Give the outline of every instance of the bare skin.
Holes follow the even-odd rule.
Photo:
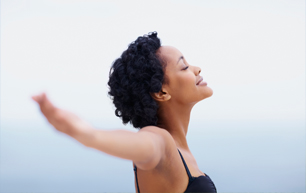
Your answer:
[[[66,134],[74,138],[84,145],[101,151],[110,155],[130,160],[137,166],[137,170],[139,187],[141,192],[184,192],[188,184],[188,177],[182,161],[177,149],[180,150],[190,170],[192,176],[196,177],[205,174],[199,170],[197,163],[188,146],[186,138],[192,107],[198,102],[209,97],[213,94],[212,90],[202,81],[200,75],[201,69],[188,64],[181,53],[175,48],[168,46],[161,46],[157,53],[167,64],[165,71],[168,82],[162,86],[162,90],[158,93],[152,94],[152,97],[158,102],[160,107],[158,112],[159,122],[158,127],[152,126],[145,127],[136,133],[123,130],[108,131],[94,128],[89,124],[79,118],[74,114],[58,108],[53,105],[44,93],[32,97],[39,105],[42,112],[47,119],[57,130]]]

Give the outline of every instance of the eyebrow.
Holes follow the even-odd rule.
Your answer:
[[[177,65],[181,59],[184,59],[183,55],[182,57],[181,55],[177,62]]]

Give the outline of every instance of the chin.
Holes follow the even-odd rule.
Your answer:
[[[207,89],[205,93],[205,95],[203,99],[205,99],[211,97],[213,94],[213,90],[209,87],[207,87]]]
[[[210,87],[211,92],[209,97],[211,97],[213,95],[213,91]]]

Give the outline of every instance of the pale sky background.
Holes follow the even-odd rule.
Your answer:
[[[305,2],[301,0],[236,1],[201,1],[197,0],[185,1],[128,1],[37,0],[30,1],[2,0],[1,6],[1,121],[40,121],[41,117],[36,106],[30,99],[30,95],[45,91],[56,104],[73,111],[86,120],[120,122],[113,112],[114,108],[107,94],[108,71],[113,61],[127,48],[128,44],[138,37],[151,31],[157,31],[163,45],[171,45],[177,47],[184,55],[190,64],[200,66],[202,70],[202,75],[214,92],[212,97],[198,104],[193,110],[192,119],[231,120],[305,120]]]
[[[190,143],[200,167],[213,176],[219,191],[240,192],[258,191],[257,192],[305,191],[305,100],[305,0],[157,0],[153,1],[111,0],[1,0],[1,75],[0,90],[1,158],[2,174],[11,184],[7,188],[28,187],[39,177],[42,184],[46,183],[50,175],[58,179],[57,169],[69,178],[79,176],[89,179],[86,186],[74,181],[76,190],[88,191],[94,179],[103,187],[111,182],[103,172],[126,172],[124,184],[133,190],[133,175],[130,162],[125,162],[84,148],[52,130],[30,97],[35,94],[45,91],[54,103],[60,107],[72,111],[99,128],[105,129],[124,128],[135,131],[131,126],[122,125],[121,120],[115,116],[112,102],[107,95],[108,89],[107,85],[109,69],[113,61],[138,37],[156,30],[163,45],[170,45],[179,49],[190,64],[201,67],[203,78],[214,91],[213,96],[197,104],[193,109],[191,118]],[[111,167],[100,163],[113,163]],[[291,181],[287,183],[289,176],[293,176]],[[61,191],[72,190],[61,187]],[[50,188],[57,187],[49,184]],[[31,192],[35,189],[26,189]]]

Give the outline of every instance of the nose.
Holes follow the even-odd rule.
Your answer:
[[[195,67],[195,73],[197,77],[199,75],[201,71],[201,68],[199,67]]]

